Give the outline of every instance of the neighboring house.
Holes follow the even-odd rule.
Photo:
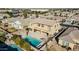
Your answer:
[[[15,20],[10,23],[12,26],[13,27],[16,29],[23,29],[23,27],[20,21],[16,20]]]
[[[74,24],[73,23],[75,19],[66,19],[68,20],[64,20],[66,21],[62,23],[65,25],[69,24],[68,25]]]
[[[79,30],[74,30],[70,32],[71,33],[66,34],[63,36],[61,36],[58,38],[59,40],[58,44],[65,47],[69,47],[73,50],[77,49],[78,51],[79,49],[79,44],[78,46],[79,42]]]
[[[52,35],[57,32],[58,32],[59,29],[61,29],[61,27],[59,23],[60,22],[58,22],[54,20],[50,20],[43,18],[38,18],[34,19],[31,19],[30,23],[28,27],[30,29],[32,29],[30,30],[34,32],[39,31],[41,33],[46,33],[48,35]]]
[[[23,27],[27,27],[29,24],[30,20],[29,19],[17,18],[11,18],[7,19],[3,19],[2,21],[3,25],[7,23],[8,23],[9,27],[9,28],[13,28],[14,27],[16,29],[23,29]]]
[[[70,47],[72,50],[73,48],[75,44],[75,43],[69,35],[66,36],[60,37],[59,39],[59,43],[58,44],[65,47]]]

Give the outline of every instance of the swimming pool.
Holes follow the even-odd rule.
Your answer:
[[[15,44],[14,44],[9,45],[13,48],[15,48],[19,51],[22,51],[22,49]]]
[[[40,39],[34,38],[30,36],[27,36],[24,38],[25,40],[26,41],[32,45],[32,46],[37,47],[39,45],[41,45],[39,44],[43,41]]]

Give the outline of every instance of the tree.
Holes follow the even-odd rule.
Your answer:
[[[7,17],[8,16],[4,16],[3,19],[6,19]]]
[[[11,17],[13,17],[13,16],[12,12],[7,12],[9,11],[5,12]]]
[[[35,12],[36,16],[37,19],[39,16],[38,12]]]
[[[18,36],[19,35],[13,35],[12,40],[16,39]]]
[[[24,18],[27,18],[28,15],[26,14],[28,14],[27,11],[28,10],[24,10],[23,12]]]
[[[0,37],[0,41],[3,42],[5,42],[6,38],[4,37]]]
[[[21,48],[22,48],[29,51],[32,50],[30,44],[29,46],[29,42],[28,44],[25,40],[21,39],[20,42],[20,44],[19,44]]]
[[[20,46],[22,47],[25,42],[22,38],[20,41]]]
[[[54,13],[54,16],[57,16],[57,13]]]
[[[20,37],[17,37],[15,41],[16,44],[19,45],[20,45],[20,41],[21,41]]]
[[[20,37],[18,35],[15,35],[11,38],[18,46],[20,42]]]
[[[23,45],[24,49],[30,51],[32,50],[30,45],[28,44],[30,43],[25,42]]]

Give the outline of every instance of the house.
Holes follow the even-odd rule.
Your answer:
[[[59,43],[58,44],[64,47],[70,47],[73,51],[73,48],[75,44],[75,43],[69,35],[68,36],[64,36],[59,38]]]
[[[59,29],[61,29],[61,27],[59,23],[60,22],[58,22],[54,20],[50,20],[43,18],[38,18],[34,19],[30,19],[30,23],[28,27],[30,31],[36,32],[39,31],[40,33],[44,33],[48,35],[52,35],[57,32],[58,32]]]
[[[69,19],[65,20],[66,21],[62,24],[69,24],[67,25],[73,24],[73,23],[75,19]]]
[[[79,30],[77,29],[71,30],[69,29],[65,31],[65,33],[64,33],[58,38],[59,40],[58,44],[67,48],[68,48],[68,47],[72,49],[70,50],[75,50],[75,49],[79,50],[79,44],[78,46],[79,42]],[[68,31],[69,30],[71,31]],[[66,32],[66,31],[67,31],[68,32]]]
[[[27,27],[30,21],[28,20],[30,19],[24,19],[21,17],[22,18],[17,17],[19,18],[13,18],[3,19],[2,21],[3,25],[8,24],[9,28],[22,29],[24,28],[22,27]]]
[[[14,20],[9,24],[12,24],[10,25],[16,29],[23,29],[22,23],[18,20]]]

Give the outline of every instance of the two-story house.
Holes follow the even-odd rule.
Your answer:
[[[31,19],[30,23],[28,27],[30,30],[34,32],[39,31],[41,33],[46,33],[48,35],[53,35],[53,34],[58,32],[58,31],[61,27],[59,23],[60,22],[58,22],[54,20],[50,20],[43,18],[37,18],[35,19]]]

